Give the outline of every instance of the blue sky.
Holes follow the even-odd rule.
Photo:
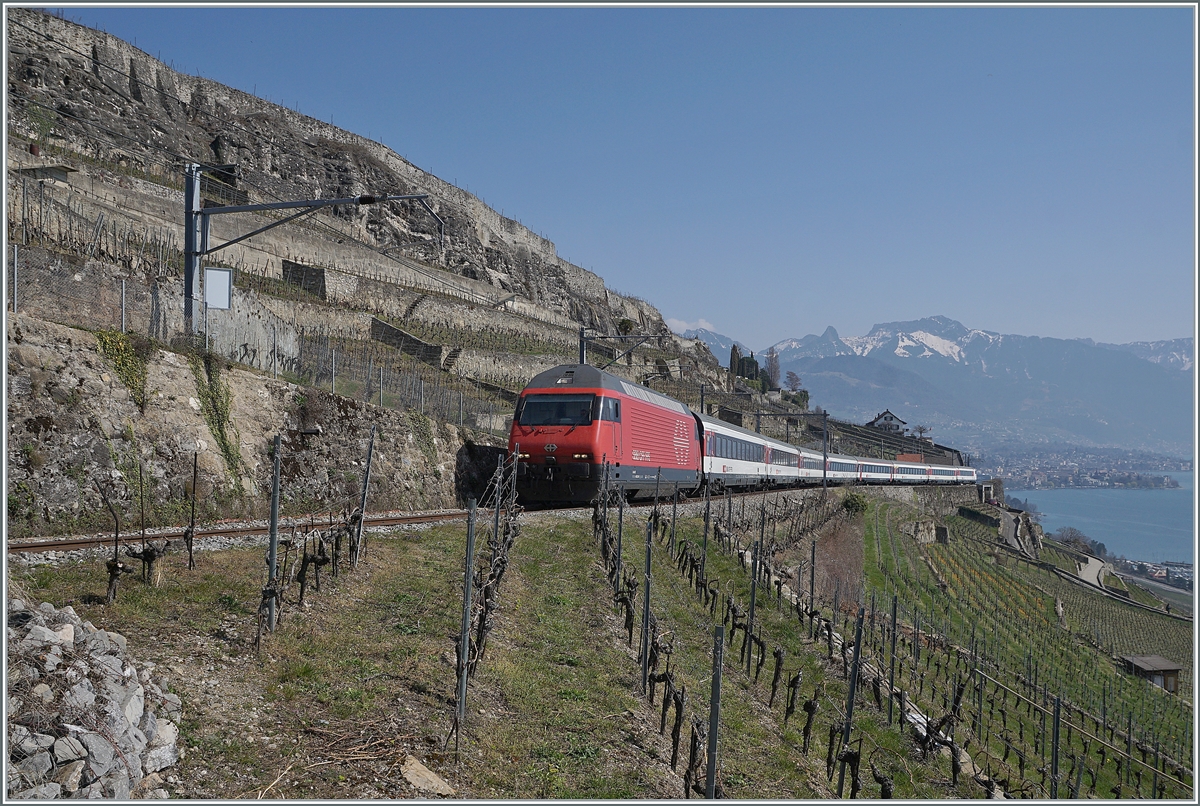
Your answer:
[[[1121,342],[1191,336],[1195,319],[1194,21],[1192,8],[601,8],[597,9],[359,8],[142,8],[66,8],[67,17],[124,38],[180,70],[220,81],[377,140],[554,241],[560,255],[601,275],[610,287],[652,301],[674,325],[702,323],[756,348],[834,326],[843,335],[862,335],[875,323],[943,314],[972,327],[1008,333]]]

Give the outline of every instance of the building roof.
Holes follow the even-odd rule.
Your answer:
[[[883,419],[885,415],[890,415],[897,422],[903,425],[907,423],[893,413],[885,409],[885,411],[881,413],[871,421],[866,424],[868,426],[873,426]]]
[[[1152,672],[1181,671],[1182,668],[1180,664],[1173,662],[1158,655],[1144,655],[1140,656],[1122,656],[1124,660],[1141,671]]]
[[[16,169],[18,174],[38,180],[49,179],[62,182],[68,182],[69,173],[79,172],[76,169],[66,165],[58,164],[52,165],[40,165]]]
[[[559,366],[538,374],[527,385],[525,391],[552,389],[556,391],[569,392],[576,388],[598,389],[619,392],[680,414],[687,415],[691,413],[685,405],[675,399],[588,365],[575,364]]]

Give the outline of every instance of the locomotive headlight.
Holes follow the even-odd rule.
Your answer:
[[[587,453],[577,453],[573,454],[573,459],[590,459],[592,454]]]
[[[529,459],[531,454],[522,452],[518,454],[518,458],[521,459]]]

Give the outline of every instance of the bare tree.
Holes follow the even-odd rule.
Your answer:
[[[801,378],[793,371],[789,370],[785,376],[785,383],[787,388],[790,392],[795,393],[801,388]]]
[[[1058,541],[1062,543],[1078,550],[1090,553],[1092,549],[1090,537],[1074,527],[1064,526],[1055,531],[1052,536]]]
[[[933,430],[929,427],[924,425],[918,425],[913,428],[914,433],[916,434],[918,439],[924,439],[925,435]]]

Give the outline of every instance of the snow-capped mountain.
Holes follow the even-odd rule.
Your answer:
[[[1194,359],[1194,341],[1191,337],[1171,340],[1148,342],[1136,342],[1124,344],[1114,344],[1098,343],[1099,347],[1127,352],[1145,360],[1170,368],[1186,372],[1192,370]]]
[[[968,328],[953,320],[939,316],[915,321],[875,325],[866,336],[849,338],[842,340],[858,355],[870,355],[879,350],[888,350],[903,358],[913,357],[926,358],[936,354],[960,363],[967,359],[966,350],[967,345],[992,344],[1004,338],[999,334]]]
[[[1191,362],[1191,340],[1123,345],[1098,345],[1086,340],[1069,340],[1002,334],[971,328],[947,317],[937,316],[913,321],[876,324],[866,336],[841,338],[832,327],[822,334],[777,342],[781,371],[795,371],[812,394],[812,401],[840,417],[865,422],[887,408],[905,420],[933,426],[939,441],[979,448],[1000,437],[1032,441],[1051,439],[1081,444],[1135,447],[1181,456],[1191,456],[1191,374],[1174,368]]]
[[[843,340],[838,335],[836,330],[830,325],[821,336],[809,335],[801,339],[787,339],[773,345],[780,357],[781,367],[786,360],[796,360],[804,358],[819,358],[853,354],[854,350]]]
[[[697,339],[705,343],[716,358],[722,367],[728,368],[732,345],[736,344],[745,356],[750,354],[751,350],[741,342],[724,335],[712,331],[705,328],[688,329],[681,334],[683,338]]]

